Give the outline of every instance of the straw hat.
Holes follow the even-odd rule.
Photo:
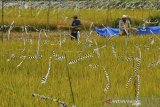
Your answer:
[[[127,18],[127,15],[123,15],[122,18]]]

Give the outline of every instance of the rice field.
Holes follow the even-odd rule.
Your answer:
[[[42,8],[39,7],[35,8],[25,8],[26,5],[21,2],[21,7],[13,7],[12,8],[12,3],[5,5],[11,5],[4,9],[4,23],[3,42],[0,42],[0,64],[1,62],[0,71],[0,107],[78,107],[130,107],[134,106],[139,107],[159,107],[160,101],[160,77],[159,73],[160,69],[160,35],[145,35],[109,37],[104,38],[97,35],[94,28],[96,26],[111,26],[124,14],[128,15],[133,22],[135,21],[140,22],[139,25],[143,25],[144,21],[148,21],[151,16],[156,16],[160,14],[160,11],[155,8],[149,9],[135,9],[137,8],[129,9],[130,8],[124,9],[123,8],[117,9],[103,9],[91,8],[87,9],[85,8],[81,9],[77,8],[72,9],[66,8],[46,8],[47,4]],[[78,15],[83,25],[79,40],[70,41],[70,31],[65,27],[70,26],[73,15]],[[28,27],[31,26],[35,28],[35,33]],[[138,27],[135,23],[132,23],[132,27]],[[64,26],[64,28],[58,28],[59,24]],[[2,15],[1,8],[0,10],[0,16]],[[15,29],[19,26],[19,30]]]
[[[41,32],[35,32],[21,33],[12,32],[9,40],[4,40],[4,43],[0,42],[0,54],[1,58],[0,63],[1,63],[0,70],[0,107],[59,107],[61,102],[53,102],[59,100],[65,103],[69,107],[73,105],[77,107],[133,107],[132,103],[114,103],[113,100],[139,100],[141,104],[140,107],[158,107],[160,102],[160,78],[159,74],[160,68],[160,40],[159,42],[160,35],[137,36],[129,37],[119,37],[105,38],[99,37],[94,33],[88,37],[89,32],[81,31],[81,37],[79,41],[71,41],[68,34],[60,31],[58,34],[52,33],[47,33]],[[112,104],[108,104],[108,99],[112,99]],[[52,101],[48,97],[58,100]],[[43,96],[37,96],[39,95],[45,95]]]
[[[123,14],[125,14],[129,16],[133,22],[132,25],[135,26],[139,26],[134,23],[136,21],[137,21],[143,24],[144,20],[149,20],[151,16],[155,16],[160,14],[159,10],[153,9],[98,9],[67,9],[59,8],[55,9],[55,8],[48,9],[28,8],[30,9],[19,8],[15,8],[7,7],[9,8],[5,8],[4,15],[4,24],[6,25],[10,25],[14,20],[14,26],[24,26],[22,25],[30,26],[34,26],[43,28],[45,27],[49,27],[52,29],[56,29],[58,25],[68,26],[70,25],[72,21],[72,17],[75,15],[78,15],[82,23],[82,24],[86,27],[82,29],[88,28],[87,29],[89,28],[91,23],[94,23],[95,26],[102,26],[103,23],[106,26],[113,26],[114,28],[114,22],[118,19],[116,18],[121,18]],[[0,11],[0,15],[2,14]],[[1,21],[1,16],[0,19]]]

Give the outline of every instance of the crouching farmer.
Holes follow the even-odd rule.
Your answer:
[[[130,22],[127,17],[126,15],[123,15],[121,20],[119,22],[120,35],[122,36],[126,36],[125,35],[129,36],[130,32],[129,32],[131,28],[131,26]]]

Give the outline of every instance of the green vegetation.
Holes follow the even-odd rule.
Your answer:
[[[28,34],[20,32],[13,32],[12,31],[18,29],[16,27],[11,31],[10,39],[0,43],[0,64],[1,62],[0,71],[0,107],[53,107],[59,107],[59,104],[47,100],[43,100],[37,97],[32,97],[32,93],[36,93],[58,99],[67,103],[68,107],[69,107],[73,104],[68,80],[66,60],[64,59],[60,61],[55,59],[53,55],[54,50],[58,55],[62,56],[66,55],[68,62],[90,53],[93,57],[76,63],[72,65],[68,65],[69,69],[76,107],[108,107],[106,106],[116,107],[133,106],[130,104],[114,104],[108,105],[104,102],[108,99],[129,100],[134,100],[137,89],[137,82],[132,81],[128,89],[124,88],[127,82],[133,73],[133,68],[136,68],[137,61],[128,61],[123,57],[132,57],[136,58],[139,57],[139,51],[136,46],[140,47],[142,55],[140,66],[137,72],[140,77],[140,85],[139,98],[141,102],[141,107],[158,107],[160,95],[159,91],[160,87],[160,75],[159,77],[160,65],[160,43],[155,35],[126,37],[112,37],[109,41],[109,38],[100,38],[94,32],[89,39],[92,41],[92,46],[85,47],[86,35],[92,22],[97,26],[101,27],[103,23],[106,26],[116,27],[119,20],[124,13],[131,18],[133,27],[135,27],[142,24],[144,20],[150,19],[153,21],[159,20],[159,11],[150,9],[146,10],[140,9],[115,9],[107,10],[98,9],[100,10],[92,9],[55,9],[51,8],[49,12],[47,9],[38,10],[33,8],[31,9],[9,8],[5,8],[4,21],[5,25],[10,25],[14,20],[14,26],[21,26],[29,25],[42,28],[56,29],[58,25],[69,26],[71,23],[73,15],[78,15],[83,24],[84,31],[81,32],[81,44],[76,41],[71,41],[68,35],[65,42],[60,42],[67,31],[64,32],[59,29],[57,32],[47,33],[48,37],[47,39],[43,32],[40,42],[39,54],[43,57],[39,59],[32,59],[26,58],[18,68],[17,66],[23,59],[19,56],[36,56],[37,50],[38,32],[28,32]],[[47,74],[49,58],[52,57],[51,64],[51,71],[48,77],[46,84],[41,83],[42,78]],[[106,94],[104,91],[107,81],[103,67],[106,69],[110,79],[110,86]],[[100,56],[98,59],[97,54],[93,53],[93,50],[97,48],[93,40],[97,40],[98,47],[107,46],[100,50]],[[32,38],[32,44],[29,42],[24,42],[24,38]],[[101,67],[91,69],[90,64],[96,64]],[[16,57],[7,62],[13,53]],[[117,58],[113,55],[113,48],[114,46]],[[8,32],[4,32],[4,37],[7,37]],[[156,36],[160,38],[160,34]],[[111,46],[111,40],[113,46]],[[8,31],[8,28],[5,29]]]
[[[6,9],[5,10],[4,17],[4,21],[6,25],[10,25],[14,20],[14,25],[29,25],[43,28],[48,27],[49,27],[52,29],[54,29],[59,25],[69,26],[71,23],[73,14],[74,15],[78,15],[82,22],[84,26],[88,29],[91,23],[94,22],[95,25],[98,26],[102,26],[103,23],[106,26],[116,27],[118,25],[114,22],[119,18],[122,18],[120,17],[124,14],[128,15],[131,19],[133,23],[133,26],[138,26],[138,25],[143,23],[143,20],[146,20],[152,16],[153,17],[158,15],[159,13],[159,11],[158,10],[154,10],[148,9],[149,10],[137,9],[120,9],[104,10],[86,9],[79,9],[75,10],[71,9],[50,9],[49,13],[47,9],[38,10],[36,9],[26,9],[12,8],[8,8]],[[49,14],[49,15],[46,14],[50,13]],[[1,12],[0,14],[1,16]],[[0,19],[1,21],[1,17]]]
[[[12,58],[10,62],[5,61],[10,57],[11,54],[15,54],[15,56],[28,55],[32,56],[36,54],[37,46],[37,40],[34,40],[38,35],[38,33],[30,33],[33,35],[33,44],[26,42],[25,51],[21,52],[24,48],[23,41],[14,40],[20,34],[16,33],[17,34],[12,33],[12,39],[8,41],[4,41],[4,44],[0,43],[0,58],[1,56],[0,64],[1,62],[0,71],[0,106],[3,107],[23,107],[44,107],[49,106],[58,107],[60,106],[56,103],[38,98],[34,98],[30,95],[33,93],[37,93],[59,99],[66,102],[69,106],[72,105],[71,94],[68,81],[66,64],[65,60],[59,61],[54,59],[52,52],[53,51],[62,56],[62,55],[66,54],[68,62],[79,57],[92,52],[96,47],[94,43],[93,46],[86,48],[84,52],[78,53],[75,51],[81,51],[84,49],[85,35],[82,35],[81,44],[79,44],[75,41],[71,42],[69,38],[63,43],[61,47],[58,45],[50,45],[58,43],[59,38],[53,37],[53,34],[48,34],[48,43],[44,45],[45,39],[44,37],[41,42],[39,54],[43,56],[42,59],[25,59],[21,66],[18,68],[15,67],[23,60],[19,58]],[[133,72],[133,61],[127,61],[123,59],[118,59],[114,57],[110,43],[107,39],[97,37],[96,35],[92,35],[92,39],[94,38],[97,42],[99,47],[106,45],[106,48],[100,50],[100,58],[97,58],[97,54],[93,54],[94,57],[77,63],[72,65],[68,65],[72,84],[76,107],[104,107],[109,106],[104,102],[108,99],[135,99],[135,88],[132,81],[127,90],[125,87],[125,85]],[[131,56],[138,57],[139,53],[137,48],[135,48],[134,44],[140,46],[142,54],[142,59],[140,67],[137,72],[140,77],[140,91],[139,98],[141,101],[141,107],[157,107],[159,103],[159,100],[155,99],[160,97],[159,89],[160,85],[160,78],[159,74],[160,66],[158,65],[154,67],[148,67],[150,62],[157,61],[160,56],[160,45],[158,40],[154,36],[136,37],[130,37],[128,40],[128,47],[126,44],[126,37],[120,37],[112,38],[113,44],[115,48],[117,55],[122,56],[130,57]],[[109,75],[111,84],[107,93],[103,91],[107,83],[105,76],[104,70],[100,68],[90,68],[88,64],[97,64],[105,67]],[[50,56],[52,56],[51,71],[46,83],[47,84],[41,84],[41,79],[46,75],[48,68],[48,62]],[[125,104],[112,104],[111,107],[114,106],[123,107],[128,105]],[[150,43],[153,37],[155,42],[152,46]],[[74,51],[72,52],[64,52],[66,51]],[[148,46],[149,50],[145,48]],[[135,61],[135,66],[137,62]]]

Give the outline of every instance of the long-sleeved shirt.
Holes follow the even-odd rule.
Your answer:
[[[80,20],[75,20],[73,21],[71,26],[74,27],[73,30],[80,30],[80,25],[82,25]],[[78,26],[78,27],[77,28],[77,26]]]
[[[119,22],[120,34],[124,33],[122,32],[129,33],[128,30],[130,27],[131,29],[131,25],[129,20],[126,20],[125,24],[123,20],[120,20]]]

